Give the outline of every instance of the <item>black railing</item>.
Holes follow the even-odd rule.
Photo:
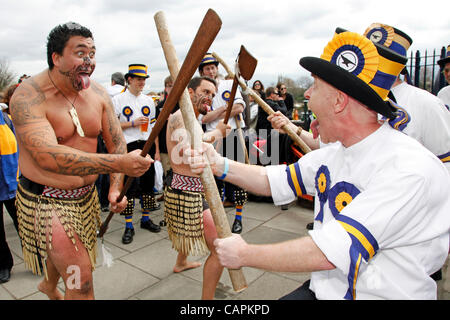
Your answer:
[[[418,49],[415,54],[411,51],[409,59],[406,66],[410,76],[411,83],[415,86],[426,90],[436,95],[438,91],[446,85],[445,79],[441,71],[437,61],[446,56],[446,48],[442,46],[440,54],[436,54],[436,49],[433,49],[433,53],[430,55],[426,49],[423,55]]]

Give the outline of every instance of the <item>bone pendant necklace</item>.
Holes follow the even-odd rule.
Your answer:
[[[69,111],[72,121],[76,128],[77,132],[81,137],[85,136],[76,110],[74,106],[74,104],[78,96],[78,94],[75,98],[73,102],[71,102],[55,84],[52,79],[50,75],[50,71],[48,69],[48,74],[49,78],[53,85],[61,94],[72,106],[72,107]]]

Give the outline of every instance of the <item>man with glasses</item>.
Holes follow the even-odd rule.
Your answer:
[[[449,85],[450,83],[450,44],[447,48],[446,57],[438,61],[438,63],[446,80]],[[449,109],[450,107],[450,86],[446,86],[439,91],[437,95],[446,105],[447,109]]]

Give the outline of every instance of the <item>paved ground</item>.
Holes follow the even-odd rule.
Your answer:
[[[202,267],[176,274],[172,270],[177,254],[172,248],[165,226],[159,234],[152,233],[139,227],[140,213],[134,215],[136,234],[132,243],[124,246],[120,241],[124,228],[124,216],[117,215],[112,219],[105,237],[105,245],[111,249],[114,260],[112,267],[102,266],[103,258],[100,251],[96,270],[94,274],[94,286],[96,299],[113,300],[197,300],[201,298]],[[286,211],[269,203],[250,202],[245,206],[243,217],[244,224],[243,237],[251,243],[267,243],[287,240],[307,234],[306,224],[312,221],[312,210],[298,203],[292,203]],[[249,287],[240,293],[234,292],[227,270],[221,277],[215,298],[219,300],[269,300],[276,299],[298,287],[301,283],[309,278],[309,273],[286,273],[266,272],[251,268],[242,268]],[[0,300],[44,300],[48,298],[37,290],[37,286],[41,279],[25,269],[19,239],[8,214],[4,214],[7,241],[14,255],[15,262],[10,281],[0,285]],[[444,280],[440,281],[440,300],[450,300],[450,270],[447,269]],[[163,208],[151,214],[151,218],[157,223],[163,218]],[[234,208],[226,208],[228,219],[231,226],[234,219]],[[194,260],[205,261],[206,257],[190,257]],[[65,287],[60,283],[60,288]],[[104,220],[107,214],[103,214]]]

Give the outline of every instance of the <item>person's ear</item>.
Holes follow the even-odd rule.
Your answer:
[[[338,90],[336,93],[335,100],[334,109],[335,113],[340,113],[344,111],[346,106],[348,105],[349,99],[348,95],[347,94],[343,92]]]

